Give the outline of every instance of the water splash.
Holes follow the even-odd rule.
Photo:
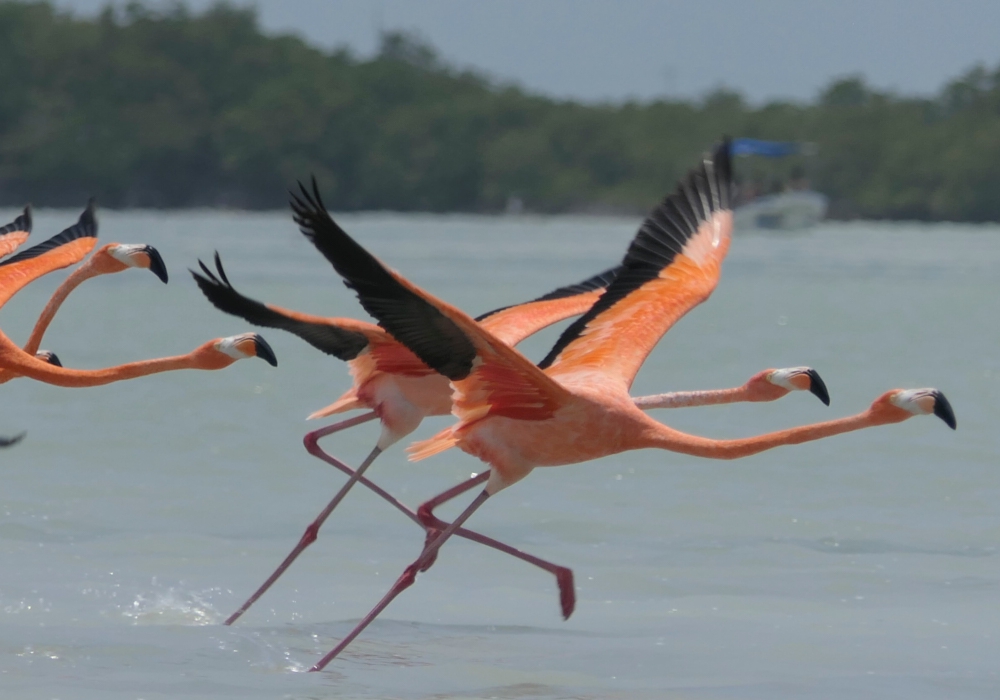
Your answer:
[[[207,599],[208,594],[218,593],[218,588],[200,592],[186,591],[170,588],[164,591],[138,594],[130,606],[122,610],[122,614],[137,624],[201,626],[219,624],[223,617]]]

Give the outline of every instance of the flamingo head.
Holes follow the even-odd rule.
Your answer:
[[[205,359],[215,365],[210,368],[215,368],[227,366],[235,361],[252,357],[259,357],[272,366],[277,366],[276,356],[270,346],[264,338],[255,333],[247,333],[233,336],[218,339],[205,344],[199,351],[204,351]]]
[[[765,370],[754,375],[746,384],[747,395],[749,401],[771,401],[782,397],[791,391],[801,390],[810,392],[826,405],[830,404],[829,394],[826,385],[818,373],[814,369],[807,367],[795,367],[791,368]]]
[[[954,430],[958,427],[955,415],[949,401],[939,390],[931,388],[924,389],[894,390],[885,393],[873,402],[870,410],[874,417],[881,422],[899,422],[915,415],[927,415],[932,414],[938,417]]]
[[[125,244],[111,243],[103,246],[91,257],[90,264],[94,269],[94,274],[103,274],[119,272],[129,268],[135,268],[148,269],[164,283],[168,283],[168,273],[161,254],[152,246],[143,244]]]

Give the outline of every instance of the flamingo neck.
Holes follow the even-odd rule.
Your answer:
[[[39,316],[28,340],[24,347],[24,351],[30,355],[34,355],[40,346],[42,338],[60,307],[71,292],[84,281],[96,275],[94,271],[89,265],[85,265],[70,274],[53,294]]]
[[[0,332],[0,367],[12,370],[20,375],[55,385],[67,387],[85,387],[101,385],[162,372],[184,369],[205,369],[210,368],[200,361],[200,355],[197,351],[184,355],[147,360],[94,370],[79,370],[56,367],[40,360],[26,353],[15,345],[7,336]]]
[[[888,420],[879,420],[870,409],[856,415],[814,424],[792,428],[747,438],[728,440],[717,440],[689,435],[655,422],[644,432],[641,446],[658,448],[695,456],[720,459],[733,459],[752,455],[783,445],[798,444],[883,424]]]
[[[700,406],[734,403],[748,400],[748,392],[746,386],[727,389],[678,392],[635,397],[633,400],[636,407],[645,410],[660,408],[670,408]]]

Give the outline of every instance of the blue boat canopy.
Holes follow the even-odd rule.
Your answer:
[[[736,138],[731,141],[730,150],[732,156],[754,155],[773,158],[788,156],[802,153],[808,155],[815,148],[810,144],[803,144],[792,142],[781,142],[747,138]]]

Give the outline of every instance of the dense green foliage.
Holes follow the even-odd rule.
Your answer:
[[[494,211],[518,197],[531,211],[642,210],[651,205],[720,134],[813,141],[821,148],[807,166],[815,188],[831,196],[833,216],[1000,221],[1000,73],[978,68],[945,87],[937,98],[903,98],[870,90],[859,77],[835,82],[811,105],[776,103],[752,108],[735,93],[720,91],[695,104],[673,100],[598,106],[556,101],[443,65],[431,49],[401,34],[385,34],[380,55],[362,62],[345,52],[323,52],[294,37],[262,35],[252,12],[223,5],[197,16],[180,7],[156,12],[136,3],[87,20],[60,13],[45,3],[0,2],[0,202],[77,206],[92,193],[106,206],[194,206],[283,207],[289,185],[315,172],[333,210],[365,209]],[[792,165],[743,162],[744,177],[758,177]]]

